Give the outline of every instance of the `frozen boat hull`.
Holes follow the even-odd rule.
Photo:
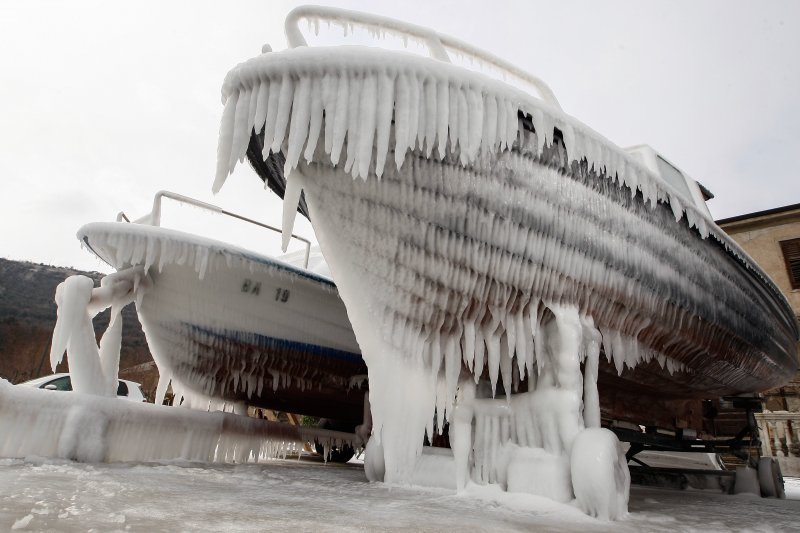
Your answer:
[[[485,339],[495,336],[513,345],[506,331],[519,327],[523,337],[535,336],[535,322],[550,304],[573,304],[600,329],[606,362],[601,365],[601,392],[650,396],[665,399],[703,398],[765,389],[787,381],[797,368],[797,328],[794,316],[779,291],[747,255],[688,200],[596,133],[551,107],[442,63],[373,49],[337,50],[338,63],[317,71],[329,50],[298,49],[265,55],[242,64],[230,74],[222,90],[228,97],[221,130],[216,188],[240,155],[247,155],[263,179],[286,191],[285,213],[293,210],[303,190],[320,243],[340,288],[352,278],[352,288],[341,291],[349,310],[364,309],[365,318],[384,325],[383,338],[404,343],[399,352],[416,353],[437,334],[458,346],[483,349]],[[532,356],[522,343],[520,370]],[[463,358],[466,367],[473,358],[472,352]]]
[[[461,168],[458,161],[433,162],[417,152],[409,155],[400,172],[390,165],[380,180],[361,181],[325,163],[300,163],[303,187],[316,227],[344,228],[320,239],[323,248],[347,251],[328,255],[348,258],[347,264],[331,265],[333,272],[349,272],[375,289],[359,293],[383,295],[366,305],[381,309],[416,332],[440,323],[444,331],[456,331],[465,320],[477,327],[492,320],[492,314],[512,317],[541,302],[569,302],[594,319],[602,334],[606,361],[601,363],[600,391],[672,399],[705,398],[767,389],[789,380],[796,369],[792,319],[768,285],[743,261],[732,255],[716,239],[703,239],[685,224],[676,224],[669,205],[647,206],[627,189],[575,162],[567,169],[555,148],[540,158],[522,147],[485,163],[484,168]],[[474,310],[488,295],[495,300],[484,310]],[[459,250],[456,258],[443,259],[454,249]],[[408,202],[410,197],[423,200],[414,206]]]
[[[285,213],[293,211],[303,190],[319,240],[340,289],[351,277],[353,288],[340,291],[351,313],[357,307],[386,327],[381,336],[403,343],[399,351],[412,354],[436,335],[452,338],[456,346],[478,346],[494,335],[512,342],[506,331],[525,326],[524,338],[536,333],[522,323],[551,304],[573,304],[599,328],[607,363],[602,365],[604,387],[662,398],[703,398],[769,388],[788,380],[797,369],[797,328],[793,314],[777,288],[741,249],[685,198],[611,143],[554,107],[442,62],[371,49],[336,49],[338,61],[318,70],[330,51],[301,48],[257,57],[231,71],[222,90],[228,99],[221,129],[216,187],[246,153],[263,179],[286,191]]]
[[[346,311],[332,282],[325,278],[270,258],[255,255],[224,244],[157,227],[120,223],[96,223],[82,227],[78,235],[97,255],[118,269],[137,264],[146,265],[154,286],[144,293],[137,309],[149,345],[164,383],[170,378],[177,397],[182,394],[186,401],[201,407],[211,401],[246,404],[284,411],[360,422],[363,412],[363,391],[359,390],[366,369],[348,321]]]
[[[497,58],[430,30],[373,16],[327,8],[297,8],[286,19],[289,50],[264,53],[233,68],[224,81],[215,191],[247,154],[264,179],[285,180],[283,232],[286,239],[303,192],[311,222],[345,305],[370,373],[372,428],[364,466],[369,479],[405,483],[420,463],[421,441],[448,427],[457,489],[470,481],[577,503],[586,513],[606,519],[623,517],[627,510],[629,473],[616,436],[601,427],[600,393],[620,391],[639,403],[705,397],[764,388],[783,382],[797,369],[797,326],[789,306],[771,281],[714,225],[696,190],[637,160],[563,112],[546,84]],[[302,18],[315,30],[321,21],[378,35],[390,34],[424,44],[432,57],[364,47],[308,48],[299,28]],[[541,98],[451,63],[450,58],[498,70],[535,89]],[[282,175],[273,158],[279,152],[286,158]]]

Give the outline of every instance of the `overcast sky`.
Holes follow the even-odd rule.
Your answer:
[[[278,50],[284,48],[283,18],[296,3],[263,1],[234,2],[44,1],[0,2],[0,257],[103,271],[102,265],[80,246],[74,234],[83,223],[112,220],[120,209],[136,217],[149,211],[154,192],[170,189],[278,225],[281,204],[264,191],[250,166],[241,164],[218,196],[211,195],[221,105],[219,88],[226,73],[234,65],[258,54],[264,42]],[[800,174],[795,159],[800,153],[800,1],[752,1],[588,1],[450,2],[394,0],[335,3],[343,7],[385,15],[436,29],[490,51],[541,77],[551,86],[565,110],[620,146],[648,143],[717,195],[709,204],[716,219],[800,202]],[[311,227],[298,219],[297,231],[312,236]]]

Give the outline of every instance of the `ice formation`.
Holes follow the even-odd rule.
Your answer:
[[[56,288],[57,319],[51,346],[50,359],[53,372],[67,351],[73,391],[110,397],[116,397],[122,329],[122,308],[144,294],[151,284],[143,269],[139,267],[131,267],[103,277],[97,289],[90,278],[80,275],[70,276]],[[92,321],[93,316],[111,306],[111,316],[109,325],[98,346],[95,337]]]
[[[55,457],[88,462],[168,461],[175,460],[236,463],[255,462],[301,452],[306,442],[320,442],[326,450],[347,444],[357,448],[354,435],[316,428],[294,426],[220,412],[210,413],[181,408],[108,399],[78,392],[67,393],[12,385],[0,379],[0,457]]]
[[[311,254],[312,266],[324,274],[288,264],[299,259],[292,253],[285,262],[217,241],[166,228],[126,223],[91,223],[80,229],[77,236],[95,253],[117,269],[136,264],[152,278],[153,286],[142,298],[137,310],[160,376],[155,402],[161,403],[170,381],[177,402],[202,410],[231,409],[240,413],[246,404],[282,403],[272,407],[285,411],[293,401],[312,410],[312,414],[331,417],[339,411],[358,423],[361,419],[362,392],[353,379],[366,373],[346,312],[332,281],[324,275],[326,267],[317,254]],[[330,391],[339,391],[334,400],[324,401]]]
[[[785,299],[761,270],[689,199],[617,147],[552,105],[497,81],[437,60],[364,47],[300,48],[261,55],[235,67],[224,81],[215,191],[258,141],[265,161],[279,152],[285,156],[284,233],[288,235],[303,190],[315,231],[347,310],[369,371],[374,434],[367,447],[367,476],[392,482],[411,482],[424,440],[448,425],[457,487],[473,481],[570,500],[574,495],[585,512],[612,519],[625,512],[628,485],[613,435],[601,432],[597,385],[601,351],[623,379],[643,379],[655,394],[665,385],[688,396],[763,388],[793,373],[797,330]],[[590,457],[586,441],[597,440],[599,455]],[[592,494],[600,488],[608,493],[605,501]],[[586,467],[594,459],[603,467]]]
[[[279,262],[265,262],[234,247],[177,232],[132,224],[89,224],[79,231],[82,241],[120,270],[103,278],[98,288],[86,276],[71,276],[57,287],[58,318],[53,336],[51,360],[54,369],[67,351],[74,393],[15,387],[0,379],[0,457],[44,456],[92,462],[185,460],[211,462],[236,462],[257,461],[301,452],[306,442],[320,442],[327,456],[333,446],[360,446],[356,435],[323,429],[292,426],[237,415],[246,413],[246,400],[268,387],[322,388],[331,385],[314,372],[324,374],[326,368],[312,369],[302,361],[302,351],[296,342],[289,351],[294,357],[285,357],[273,366],[252,359],[258,355],[252,337],[244,355],[222,345],[222,341],[243,343],[243,338],[208,340],[225,331],[225,318],[233,319],[240,328],[251,324],[223,306],[191,306],[191,293],[205,289],[208,298],[225,302],[227,285],[239,290],[240,274],[286,282],[308,279],[319,285],[310,296],[320,313],[345,312],[319,295],[338,301],[332,282]],[[110,400],[116,396],[122,321],[121,308],[135,300],[153,354],[161,374],[157,405]],[[98,348],[92,326],[92,317],[109,306],[113,315]],[[336,342],[346,343],[351,330],[323,322],[316,327],[317,336],[332,335]],[[171,376],[177,404],[213,413],[160,406]],[[348,392],[352,375],[338,376],[340,389]],[[252,322],[265,319],[265,315],[247,307]],[[200,354],[191,344],[209,344],[212,351]],[[201,368],[203,356],[214,358],[212,370]],[[299,305],[311,309],[310,303],[294,288]],[[218,381],[226,369],[231,383]],[[185,326],[181,321],[195,321],[188,329],[173,331]],[[295,317],[295,328],[309,325]],[[361,404],[358,390],[353,390],[358,408]],[[177,322],[171,322],[172,313],[178,314]],[[264,292],[272,288],[264,281]]]

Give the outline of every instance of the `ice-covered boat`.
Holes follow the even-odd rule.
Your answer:
[[[432,435],[434,411],[439,429],[447,418],[461,485],[467,476],[512,486],[510,462],[542,463],[539,451],[576,466],[586,457],[568,458],[585,429],[600,425],[598,385],[606,410],[623,413],[633,402],[657,413],[659,403],[765,389],[788,380],[797,369],[797,323],[785,299],[764,272],[712,222],[694,182],[646,147],[627,153],[562,111],[551,90],[540,80],[466,44],[426,29],[373,16],[326,8],[298,8],[286,20],[288,50],[264,53],[235,67],[225,78],[215,191],[246,155],[264,180],[284,186],[284,232],[289,231],[302,191],[321,247],[347,309],[369,371],[375,439],[382,442],[387,480],[407,479],[426,431]],[[308,47],[298,25],[302,19],[318,30],[324,21],[347,32],[362,29],[375,36],[392,35],[427,46],[430,57],[364,46]],[[449,62],[452,57],[499,72],[531,90],[524,90]],[[510,443],[525,452],[499,454]],[[498,383],[507,397],[492,401]],[[569,494],[583,490],[574,478]]]
[[[306,248],[281,260],[255,253],[232,245],[160,226],[161,200],[165,197],[223,214],[231,214],[217,207],[173,193],[157,193],[152,212],[134,223],[124,221],[86,224],[77,235],[92,252],[117,270],[139,265],[149,274],[153,284],[141,296],[137,309],[146,337],[160,373],[159,399],[171,380],[176,395],[195,407],[208,407],[209,402],[257,406],[284,411],[348,420],[355,424],[362,422],[364,393],[361,387],[366,370],[343,304],[325,268],[304,238]],[[309,269],[309,260],[322,268]],[[245,218],[268,229],[275,229]]]

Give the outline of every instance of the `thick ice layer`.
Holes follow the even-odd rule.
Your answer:
[[[57,319],[51,346],[50,359],[53,372],[67,351],[73,391],[110,397],[116,397],[122,326],[121,309],[143,295],[152,284],[141,267],[131,267],[102,278],[100,287],[96,288],[90,278],[79,275],[69,277],[57,287],[55,298],[57,305]],[[92,322],[93,316],[111,306],[111,317],[109,325],[98,346],[96,342]]]
[[[84,225],[78,232],[78,238],[94,253],[118,270],[130,265],[142,266],[148,274],[153,270],[160,272],[168,265],[187,266],[194,270],[201,281],[210,272],[229,269],[235,269],[257,273],[266,273],[291,281],[301,277],[320,281],[320,289],[335,292],[335,287],[328,276],[324,274],[325,267],[317,258],[316,265],[321,274],[311,269],[304,269],[295,254],[287,254],[288,261],[267,257],[233,245],[176,230],[139,224],[101,222]]]
[[[142,299],[137,309],[161,377],[156,400],[159,404],[171,380],[176,399],[199,409],[218,408],[223,404],[234,405],[250,402],[292,412],[309,409],[319,416],[334,417],[337,413],[357,422],[361,420],[361,394],[351,380],[366,373],[345,309],[330,279],[305,269],[212,240],[164,228],[121,223],[95,223],[82,227],[78,237],[101,257],[119,269],[134,264],[149,271],[154,286]],[[336,398],[326,402],[325,394]]]
[[[182,408],[153,405],[72,392],[66,393],[12,385],[0,379],[0,457],[56,457],[87,462],[163,461],[174,460],[235,463],[254,462],[300,452],[306,442],[318,441],[325,447],[348,445],[358,446],[355,435],[319,429],[277,423],[219,412],[207,413]]]
[[[688,226],[696,229],[704,239],[710,234],[780,295],[771,280],[741,248],[714,224],[713,220],[669,184],[646,168],[642,163],[560,109],[504,83],[441,61],[395,51],[350,46],[331,48],[303,48],[265,53],[239,65],[226,76],[221,95],[225,108],[221,121],[214,191],[218,191],[239,160],[243,162],[251,134],[263,132],[264,159],[281,150],[286,156],[285,175],[303,159],[329,162],[356,177],[367,178],[371,173],[380,179],[391,156],[399,169],[407,153],[418,148],[430,158],[442,159],[451,150],[464,166],[511,148],[521,132],[517,118],[523,115],[537,133],[537,152],[540,156],[546,146],[553,143],[557,131],[565,146],[568,161],[584,161],[599,174],[652,205],[668,203],[677,221],[685,217]],[[291,233],[291,227],[284,226],[284,233]]]
[[[304,190],[315,231],[347,309],[369,371],[374,433],[368,449],[369,476],[402,483],[411,482],[423,439],[449,425],[457,487],[471,480],[568,500],[574,494],[584,511],[611,519],[625,513],[627,481],[616,477],[620,451],[602,433],[602,455],[590,458],[585,446],[572,447],[581,435],[599,435],[600,414],[597,387],[601,348],[615,368],[616,383],[633,383],[651,393],[696,396],[765,387],[791,374],[796,367],[796,325],[779,291],[719,229],[687,199],[606,140],[555,108],[495,81],[434,60],[356,47],[325,50],[300,49],[266,54],[238,66],[225,79],[215,191],[244,156],[254,135],[262,145],[264,159],[281,150],[286,156],[285,232],[289,232],[299,193]],[[536,485],[509,473],[512,465],[545,478]],[[601,488],[619,496],[600,501],[591,494]],[[603,466],[576,472],[574,466],[595,460]]]

